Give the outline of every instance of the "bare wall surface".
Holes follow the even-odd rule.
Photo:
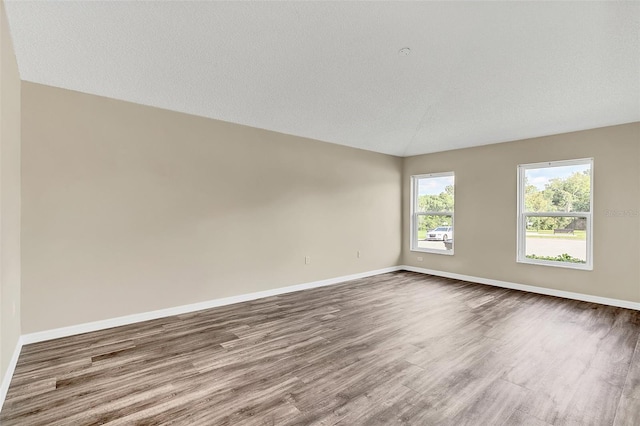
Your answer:
[[[403,177],[403,263],[412,266],[542,287],[632,301],[640,302],[640,216],[633,214],[621,216],[608,216],[606,210],[640,212],[640,123],[623,125],[506,143],[405,158]],[[593,217],[594,263],[593,272],[516,263],[517,169],[518,164],[581,158],[594,157],[594,208]],[[455,256],[449,256],[409,251],[410,203],[410,176],[416,174],[452,171],[456,173],[455,204]]]
[[[70,91],[24,82],[22,89],[22,184],[23,333],[27,333],[361,272],[398,265],[401,247],[401,158],[394,157]],[[305,266],[305,256],[311,257],[311,263]]]
[[[0,382],[5,374],[21,332],[20,323],[20,126],[21,84],[3,5],[0,1],[0,150],[0,342]]]

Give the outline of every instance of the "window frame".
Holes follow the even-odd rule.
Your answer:
[[[411,200],[410,211],[411,215],[410,224],[410,251],[454,256],[455,246],[455,242],[453,242],[451,250],[443,249],[443,250],[424,248],[418,247],[418,216],[451,216],[451,228],[454,229],[455,219],[455,172],[445,172],[421,174],[411,176]],[[454,179],[454,206],[452,212],[417,212],[416,207],[419,188],[418,180],[428,178],[447,177],[451,175]]]
[[[594,175],[594,163],[593,158],[580,158],[582,159],[564,160],[523,164],[517,165],[517,247],[516,262],[518,263],[557,267],[593,271],[593,225]],[[527,170],[532,169],[548,168],[577,165],[586,165],[587,163],[590,167],[590,212],[527,212],[525,208],[525,174]],[[526,258],[526,229],[527,217],[573,217],[586,219],[586,260],[585,264],[566,262]]]

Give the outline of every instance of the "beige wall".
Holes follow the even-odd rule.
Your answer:
[[[638,216],[606,217],[606,209],[640,211],[640,123],[406,158],[398,158],[25,82],[22,86],[22,263],[23,332],[27,333],[350,274],[402,264],[455,273],[632,301],[640,301],[640,226]],[[581,271],[516,263],[516,168],[517,164],[594,156],[594,271]],[[446,256],[409,251],[409,177],[416,173],[456,171],[456,255]],[[312,265],[304,265],[304,256],[312,256]]]
[[[640,297],[640,216],[606,217],[605,210],[640,210],[640,123],[604,128],[406,158],[404,162],[403,193],[403,264],[441,271],[638,302]],[[516,263],[516,170],[517,164],[594,157],[594,211],[593,216],[594,263],[593,272]],[[456,175],[455,219],[456,233],[455,256],[450,256],[409,251],[410,189],[410,176],[415,174],[454,171]]]
[[[45,86],[22,82],[22,192],[23,329],[26,333],[345,275],[398,265],[401,247],[401,158],[389,156]],[[304,265],[305,256],[311,256],[311,265]]]
[[[0,380],[3,378],[15,348],[21,331],[20,326],[20,96],[21,84],[7,24],[4,8],[4,4],[0,1],[0,155],[0,342]]]

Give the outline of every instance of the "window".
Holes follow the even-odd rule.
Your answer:
[[[412,176],[412,201],[411,210],[412,214],[411,227],[411,250],[416,251],[445,254],[453,254],[454,222],[454,172],[447,172]]]
[[[588,159],[521,165],[518,168],[518,224],[517,243],[518,247],[517,262],[528,263],[592,270],[592,241],[593,159]]]

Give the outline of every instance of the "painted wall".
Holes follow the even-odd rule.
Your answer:
[[[631,301],[640,301],[640,218],[636,216],[606,216],[605,210],[640,211],[640,123],[631,124],[406,158],[402,159],[296,137],[26,82],[22,83],[22,328],[27,333],[252,292],[404,264],[442,271]],[[582,271],[516,263],[516,168],[518,164],[594,156],[594,271]],[[411,174],[456,171],[456,252],[453,257],[409,251],[409,190]],[[311,265],[304,265],[304,256],[311,256]]]
[[[10,37],[3,3],[0,2],[0,201],[0,376],[0,381],[4,376],[21,332],[20,321],[20,162],[20,129],[21,83]]]
[[[403,263],[412,266],[497,280],[632,301],[640,301],[640,215],[606,216],[607,210],[640,212],[640,123],[629,124],[512,142],[404,158],[403,195]],[[594,263],[593,272],[516,263],[517,169],[518,164],[581,158],[594,157],[594,208],[593,219]],[[410,203],[410,176],[416,174],[452,171],[456,174],[455,203],[455,255],[449,256],[409,251]]]
[[[31,83],[22,82],[22,261],[23,333],[32,332],[324,279],[398,265],[401,248],[401,158],[389,156]],[[305,256],[311,256],[311,264],[305,266]]]

